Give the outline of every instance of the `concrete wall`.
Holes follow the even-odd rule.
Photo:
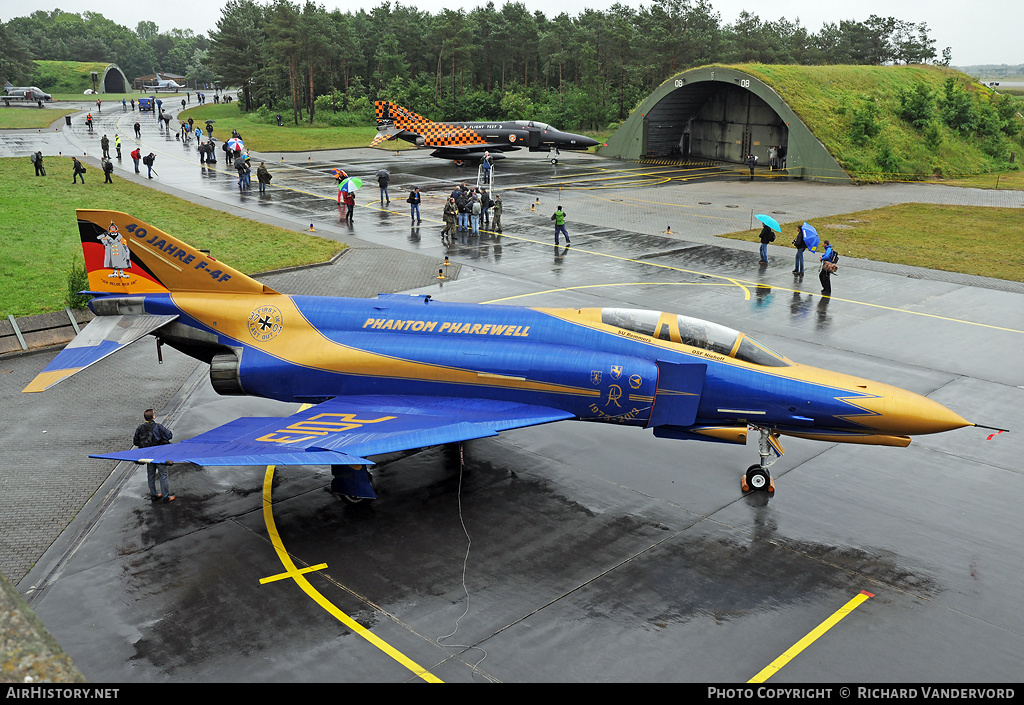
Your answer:
[[[747,154],[756,154],[761,165],[768,165],[768,147],[774,145],[786,147],[788,174],[792,177],[832,181],[849,182],[850,178],[823,145],[776,92],[757,78],[735,69],[712,66],[685,71],[664,81],[608,140],[608,146],[598,149],[599,154],[626,159],[638,159],[651,156],[683,155],[689,149],[689,156],[741,163]]]

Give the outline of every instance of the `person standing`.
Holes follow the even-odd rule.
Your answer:
[[[470,205],[467,190],[459,188],[455,197],[456,201],[458,227],[458,231],[462,232],[467,230],[469,225],[469,215],[468,211]]]
[[[443,211],[443,220],[445,225],[441,235],[442,239],[449,237],[455,234],[456,226],[456,220],[458,212],[454,197],[449,196],[445,204]]]
[[[411,220],[418,224],[420,221],[421,223],[420,214],[421,194],[417,185],[412,191],[406,201],[410,204]]]
[[[137,120],[134,124],[134,131],[136,136],[136,140],[139,140],[141,137],[141,126],[140,124]]]
[[[826,296],[831,296],[831,286],[830,277],[838,270],[835,262],[838,258],[831,245],[828,240],[824,240],[825,250],[820,257],[821,265],[821,269],[819,275],[819,280],[822,286],[822,294]]]
[[[155,160],[155,154],[151,152],[143,159],[143,163],[147,166],[148,172],[148,178],[153,179],[152,173]]]
[[[764,224],[759,235],[760,243],[760,262],[764,264],[768,264],[768,244],[775,240],[775,235],[773,229],[766,224]]]
[[[795,268],[792,273],[799,276],[803,276],[804,272],[804,262],[803,257],[804,253],[807,248],[804,240],[803,229],[802,227],[798,226],[797,230],[798,230],[796,238],[793,240],[793,244],[796,248],[796,253]]]
[[[110,142],[106,134],[104,134],[101,139],[102,158],[109,159],[110,156],[109,151]]]
[[[501,217],[502,211],[502,203],[500,194],[495,197],[493,208],[493,230],[500,234],[502,231]]]
[[[750,180],[753,180],[754,176],[754,170],[757,163],[757,157],[751,153],[747,158],[747,162],[749,167],[750,176]]]
[[[85,167],[81,163],[76,157],[72,157],[73,161],[73,184],[77,183],[77,180],[80,176],[84,186],[84,179]]]
[[[116,157],[120,162],[122,158],[121,149],[121,141],[119,135],[115,132],[114,145],[115,145]]]
[[[380,197],[381,203],[385,205],[390,203],[388,191],[388,187],[390,179],[390,174],[385,170],[380,170],[377,175],[380,192]]]
[[[565,227],[566,215],[561,205],[558,205],[555,213],[550,217],[555,223],[555,245],[559,245],[559,235],[560,233],[565,236],[567,246],[571,245],[567,231]]]
[[[142,448],[169,444],[173,436],[172,432],[161,424],[155,421],[155,414],[153,409],[147,409],[144,413],[144,423],[139,425],[134,433],[133,444],[137,447]],[[147,478],[150,500],[169,502],[177,498],[169,493],[168,467],[174,461],[167,461],[159,466],[160,487],[161,491],[158,495],[156,491],[157,464],[152,462],[147,463]]]
[[[45,170],[43,166],[43,156],[41,152],[42,151],[38,151],[32,155],[32,161],[34,165],[35,169],[35,176],[45,176]]]
[[[141,157],[141,152],[138,147],[129,153],[134,163],[135,173],[138,174],[140,173],[139,164]]]
[[[342,196],[346,209],[345,217],[348,224],[352,224],[354,217],[354,209],[355,201],[354,192],[350,190],[346,190],[342,192]]]
[[[264,194],[267,185],[271,180],[271,175],[269,171],[265,166],[265,162],[261,162],[261,163],[257,170],[257,176],[259,187],[259,192]]]
[[[479,231],[480,219],[482,208],[480,199],[478,194],[474,194],[472,198],[472,204],[470,208],[471,231],[474,236],[479,236]]]
[[[109,157],[104,157],[101,161],[102,170],[103,170],[105,178],[104,183],[112,183],[111,175],[114,168],[112,163]]]

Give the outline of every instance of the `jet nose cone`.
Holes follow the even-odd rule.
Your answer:
[[[943,405],[930,399],[905,390],[893,388],[892,392],[886,396],[886,400],[881,417],[877,419],[879,429],[903,435],[918,435],[945,432],[973,424]]]
[[[579,136],[577,139],[577,143],[581,145],[585,148],[589,148],[597,145],[600,143],[596,140],[585,136]]]

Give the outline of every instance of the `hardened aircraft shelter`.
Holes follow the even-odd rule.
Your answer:
[[[651,157],[673,157],[743,163],[750,154],[757,156],[759,165],[769,165],[769,147],[783,147],[786,174],[791,177],[819,180],[849,182],[850,178],[841,166],[777,92],[761,80],[739,70],[714,65],[685,71],[668,79],[631,115],[597,153],[629,160]]]

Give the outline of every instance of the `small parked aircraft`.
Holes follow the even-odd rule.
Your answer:
[[[95,318],[23,391],[40,392],[146,335],[209,364],[212,387],[220,394],[257,396],[312,405],[286,418],[243,417],[180,443],[91,456],[140,462],[190,462],[200,465],[332,465],[334,490],[351,501],[375,498],[368,456],[492,436],[507,430],[569,419],[649,428],[660,438],[745,444],[750,428],[758,434],[760,462],[747,468],[741,483],[744,489],[773,490],[769,458],[781,455],[780,435],[831,442],[907,447],[911,435],[943,432],[973,424],[934,400],[893,386],[794,362],[741,332],[687,315],[632,308],[540,308],[440,302],[428,296],[382,295],[374,299],[283,295],[129,214],[106,210],[76,211]]]
[[[157,92],[160,90],[164,90],[177,92],[181,89],[185,89],[187,86],[181,85],[170,79],[163,80],[159,79],[152,84],[143,86],[145,90],[150,90]]]
[[[9,82],[5,81],[4,85],[4,89],[7,96],[13,98],[20,98],[31,101],[37,101],[41,100],[48,101],[52,101],[52,95],[44,92],[40,89],[36,87],[15,87]]]
[[[560,131],[545,123],[526,120],[503,122],[470,122],[462,123],[434,122],[389,101],[375,101],[378,133],[369,146],[373,147],[387,140],[399,138],[419,146],[436,147],[431,156],[460,162],[481,160],[488,151],[492,160],[504,158],[502,153],[526,148],[532,152],[554,152],[557,156],[561,150],[584,150],[599,143],[589,137]],[[550,160],[553,165],[558,161],[556,156]]]

